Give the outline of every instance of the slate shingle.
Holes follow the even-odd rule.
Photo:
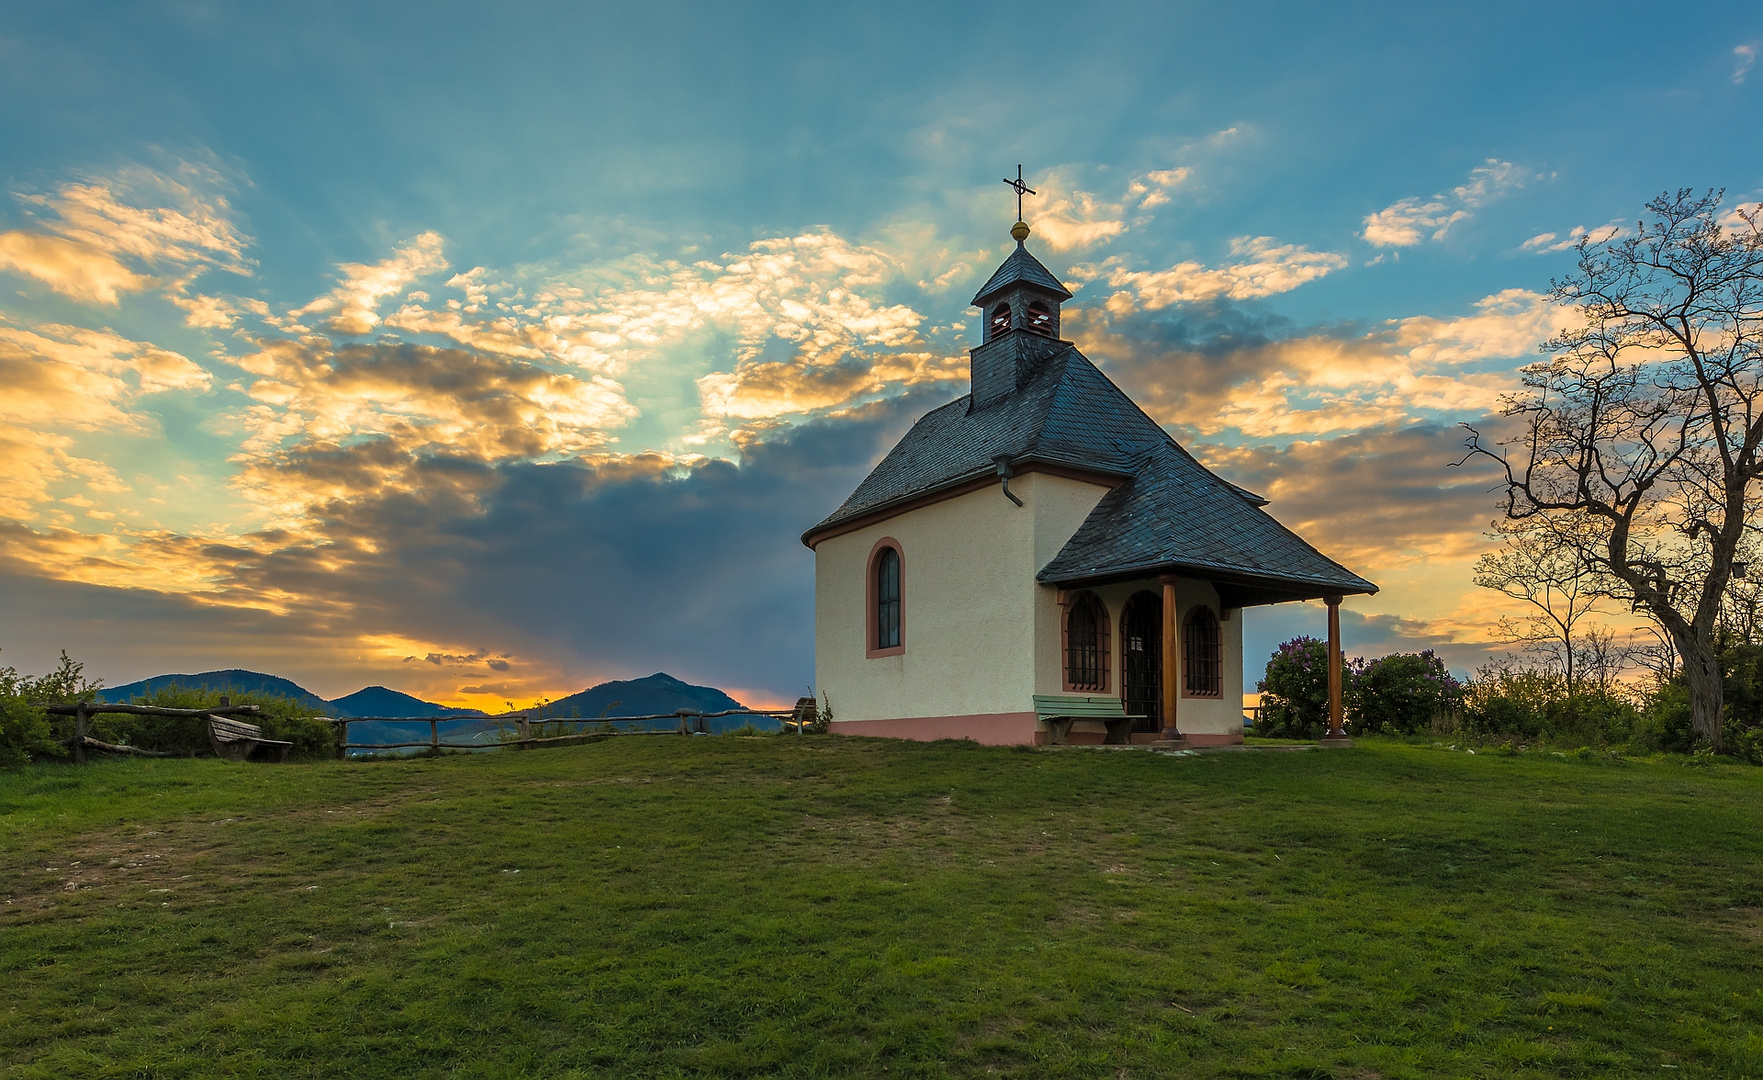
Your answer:
[[[1265,501],[1216,476],[1194,459],[1071,344],[1024,337],[1030,359],[1014,393],[978,410],[966,395],[923,416],[836,511],[805,534],[804,539],[831,527],[931,492],[995,474],[995,458],[1006,454],[1013,463],[1040,462],[1064,464],[1126,479],[1105,496],[1064,547],[1037,575],[1040,581],[1061,585],[1112,577],[1173,572],[1228,581],[1240,604],[1376,591],[1376,585],[1333,562],[1259,508]]]
[[[1018,282],[1028,282],[1045,288],[1055,293],[1063,299],[1070,299],[1072,295],[1054,275],[1049,271],[1019,242],[1015,251],[1011,253],[974,297],[972,303],[978,305],[986,298]]]

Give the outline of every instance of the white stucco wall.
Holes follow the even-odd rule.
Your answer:
[[[1055,555],[1108,490],[1100,485],[1030,472],[1012,479],[1011,488],[1026,504],[1018,509],[995,485],[911,511],[867,527],[821,541],[816,547],[816,686],[840,721],[1030,712],[1047,665],[1046,641],[1051,637],[1053,692],[1058,692],[1059,611],[1053,590],[1036,584],[1035,572]],[[867,658],[867,582],[869,553],[883,536],[899,541],[903,558],[903,651],[897,656]]]
[[[819,542],[816,548],[816,691],[829,701],[837,721],[990,715],[1031,711],[1035,694],[1063,694],[1062,612],[1055,589],[1036,583],[1035,573],[1055,556],[1107,491],[1101,485],[1040,473],[1018,475],[1010,485],[1026,505],[1019,509],[994,485]],[[1214,587],[1201,580],[1182,580],[1177,591],[1178,620],[1203,603],[1222,617],[1224,691],[1219,699],[1181,697],[1177,715],[1183,733],[1229,735],[1242,732],[1242,612],[1222,610]],[[898,656],[867,657],[869,556],[884,536],[899,542],[903,558],[903,650]],[[1162,595],[1156,577],[1094,588],[1108,610],[1111,634],[1109,695],[1121,694],[1121,618],[1128,598],[1142,588]]]

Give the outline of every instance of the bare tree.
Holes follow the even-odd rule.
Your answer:
[[[1596,244],[1581,240],[1576,273],[1550,284],[1553,301],[1578,308],[1585,322],[1543,344],[1551,359],[1524,369],[1524,391],[1509,397],[1503,412],[1521,423],[1519,434],[1489,447],[1472,427],[1465,461],[1484,456],[1503,470],[1504,515],[1510,521],[1557,520],[1586,524],[1583,558],[1609,581],[1610,594],[1644,612],[1669,635],[1688,681],[1695,734],[1722,748],[1722,679],[1715,632],[1735,560],[1758,502],[1758,479],[1763,473],[1763,236],[1757,212],[1743,208],[1721,218],[1723,192],[1696,196],[1686,188],[1652,201],[1633,235]]]
[[[1657,684],[1662,686],[1677,675],[1679,668],[1678,657],[1671,639],[1657,624],[1648,624],[1643,627],[1650,640],[1636,640],[1630,647],[1631,658],[1650,673]]]
[[[1577,536],[1565,544],[1554,533],[1574,525],[1572,521],[1534,520],[1494,522],[1493,527],[1503,538],[1503,546],[1482,556],[1476,565],[1474,583],[1530,605],[1532,613],[1520,618],[1501,618],[1496,631],[1509,643],[1545,657],[1545,666],[1559,672],[1570,695],[1578,686],[1577,660],[1582,648],[1578,635],[1580,623],[1601,597],[1594,568],[1579,554],[1586,538]]]
[[[1618,677],[1634,655],[1634,647],[1630,640],[1619,638],[1614,630],[1602,627],[1593,627],[1586,630],[1575,643],[1576,665],[1580,673],[1581,685],[1589,685],[1598,691],[1609,692]]]

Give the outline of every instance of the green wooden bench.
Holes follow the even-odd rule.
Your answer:
[[[1126,714],[1120,698],[1106,695],[1037,695],[1032,696],[1037,718],[1047,724],[1049,731],[1049,742],[1054,745],[1063,744],[1068,737],[1072,726],[1077,720],[1101,720],[1107,727],[1106,744],[1130,744],[1134,721],[1145,718]]]

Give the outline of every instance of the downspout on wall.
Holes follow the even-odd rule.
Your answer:
[[[1024,507],[1023,501],[1009,489],[1009,481],[1013,473],[1008,455],[1000,455],[994,459],[997,473],[1000,479],[1002,492],[1018,507]]]

